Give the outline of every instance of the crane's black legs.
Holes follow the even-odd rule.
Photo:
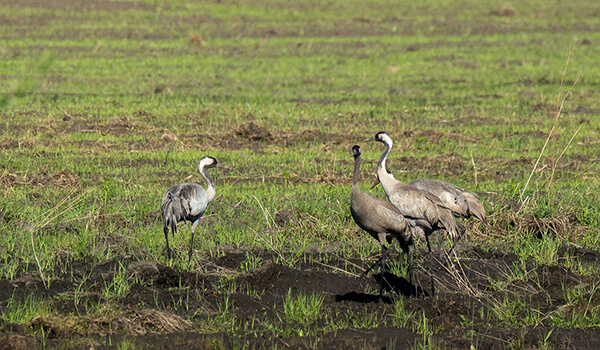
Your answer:
[[[381,302],[383,299],[382,295],[383,291],[383,287],[385,271],[386,267],[385,263],[385,259],[388,252],[387,248],[385,247],[386,239],[386,233],[379,233],[378,236],[381,246],[381,256],[382,254],[380,261],[380,280],[379,297],[378,301]]]
[[[380,274],[381,276],[379,292],[379,301],[383,300],[382,293],[383,295],[383,288],[385,269],[385,258],[388,253],[388,249],[385,245],[385,234],[380,234],[381,250],[381,255],[380,259],[373,264],[365,271],[364,271],[362,275],[365,276],[375,267],[379,265],[380,267]]]
[[[192,223],[191,230],[191,237],[188,254],[189,258],[189,261],[191,261],[191,259],[193,252],[193,248],[194,234],[199,222],[199,219]]]
[[[436,295],[435,294],[435,290],[433,272],[434,274],[433,267],[433,256],[428,235],[425,235],[425,237],[427,245],[429,251],[430,263],[430,276],[431,280],[432,296]]]
[[[380,303],[383,299],[382,295],[383,291],[384,278],[385,272],[385,259],[386,255],[388,252],[387,248],[383,245],[381,245],[381,252],[382,256],[380,260],[380,280],[379,297],[379,301]]]
[[[166,242],[166,247],[168,260],[172,258],[171,250],[169,246],[168,235],[168,230],[169,232],[168,226],[165,225],[163,229],[164,229],[165,238]],[[173,231],[173,228],[172,229]]]
[[[387,252],[387,248],[384,247],[386,246],[382,246],[382,256],[373,264],[366,270],[364,271],[362,275],[365,276],[371,271],[373,270],[373,268],[379,265],[381,265],[380,264],[384,258],[383,251]]]
[[[407,263],[408,267],[407,272],[409,279],[410,289],[411,289],[410,293],[416,297],[417,293],[416,285],[414,291],[412,290],[413,288],[413,277],[412,258],[414,246],[411,243],[408,247],[407,258]]]

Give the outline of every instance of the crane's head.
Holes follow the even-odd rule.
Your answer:
[[[372,137],[363,141],[367,142],[372,141],[376,141],[391,145],[393,144],[393,142],[391,138],[386,132],[383,131],[379,132]]]
[[[204,156],[199,162],[198,167],[200,171],[205,168],[212,168],[217,166],[218,165],[218,161],[214,158],[209,156]]]
[[[355,159],[361,155],[361,153],[360,146],[356,145],[353,145],[351,153],[352,155]]]

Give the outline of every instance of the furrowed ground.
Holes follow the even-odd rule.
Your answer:
[[[600,344],[599,158],[600,150],[600,6],[591,1],[552,2],[536,0],[519,5],[489,1],[374,2],[350,1],[108,1],[8,0],[0,2],[0,265],[0,349],[270,348],[365,349],[422,348],[491,349],[520,348],[598,348]],[[386,131],[395,141],[387,166],[399,181],[425,177],[449,181],[476,193],[486,208],[488,221],[464,220],[467,230],[451,259],[445,258],[434,272],[438,295],[430,296],[428,248],[418,241],[413,286],[407,279],[405,257],[397,250],[391,254],[388,274],[360,275],[379,255],[379,245],[356,226],[349,213],[353,144],[362,145],[362,188],[369,192],[382,145],[362,141],[380,131]],[[187,263],[188,223],[170,241],[177,257],[170,261],[166,256],[160,209],[162,192],[175,183],[201,180],[196,164],[203,155],[215,156],[225,169],[210,169],[217,183],[217,196],[206,212],[197,231],[192,261]],[[383,277],[386,289],[384,301],[377,304],[378,283]],[[381,186],[369,193],[384,198]]]

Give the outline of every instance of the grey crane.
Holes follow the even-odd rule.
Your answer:
[[[476,217],[483,222],[487,221],[484,207],[474,194],[448,182],[424,178],[419,178],[407,183],[410,185],[422,190],[432,193],[440,199],[444,205],[450,209],[455,217],[466,218]],[[441,247],[442,236],[440,233],[438,245]],[[438,253],[442,250],[439,248]],[[376,183],[373,187],[377,185]]]
[[[432,295],[435,295],[435,289],[433,275],[433,260],[429,236],[438,230],[445,229],[455,244],[465,230],[464,226],[456,221],[452,212],[439,198],[431,193],[397,180],[393,176],[387,172],[385,164],[388,155],[393,145],[391,137],[386,132],[379,132],[375,136],[364,141],[377,141],[384,144],[385,148],[378,162],[377,176],[390,202],[396,206],[405,218],[413,220],[416,226],[417,230],[422,232],[425,238],[429,252],[430,260]]]
[[[423,178],[419,178],[410,182],[409,185],[430,192],[438,197],[453,213],[457,217],[466,218],[475,217],[484,223],[486,220],[486,216],[484,207],[474,194],[453,184],[438,180]]]
[[[409,182],[409,185],[430,192],[439,198],[452,212],[454,216],[467,219],[472,217],[476,217],[483,222],[487,221],[484,207],[474,194],[459,187],[453,184],[442,181],[424,178],[419,178]],[[438,238],[438,259],[440,259],[440,255],[442,243],[442,235],[440,234]]]
[[[408,268],[409,274],[411,271],[411,258],[413,246],[413,239],[411,227],[412,223],[407,220],[394,205],[387,201],[370,195],[361,190],[359,184],[359,176],[361,161],[361,153],[359,145],[352,146],[352,155],[354,158],[354,168],[352,184],[351,201],[350,211],[354,220],[359,227],[370,234],[374,238],[378,240],[381,245],[381,258],[374,264],[365,271],[365,275],[375,266],[379,264],[381,273],[379,296],[379,300],[382,300],[383,279],[387,252],[386,241],[389,245],[394,238],[398,241],[402,250],[407,254]]]
[[[172,255],[168,239],[168,232],[170,228],[174,237],[177,230],[177,224],[182,221],[187,221],[191,222],[191,238],[189,246],[189,260],[191,260],[194,234],[200,220],[210,202],[214,199],[216,192],[215,183],[208,171],[208,169],[218,166],[218,162],[214,157],[206,156],[199,161],[198,166],[199,171],[208,184],[206,190],[199,183],[183,183],[177,184],[167,189],[162,198],[162,205],[161,209],[163,218],[164,227],[163,227],[166,243],[167,254],[170,260]]]

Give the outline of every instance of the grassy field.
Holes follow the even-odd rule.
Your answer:
[[[600,93],[600,6],[591,1],[506,3],[491,1],[435,1],[400,4],[394,1],[213,1],[8,1],[0,4],[0,190],[0,341],[18,348],[44,347],[145,348],[152,345],[206,348],[406,348],[594,348],[600,344],[600,250]],[[488,213],[488,222],[467,221],[468,232],[457,247],[458,256],[435,274],[441,288],[439,296],[409,297],[401,292],[406,270],[402,256],[395,256],[390,267],[397,284],[388,286],[386,303],[370,303],[377,294],[377,277],[359,278],[361,271],[378,257],[379,245],[356,226],[350,215],[351,146],[360,143],[363,153],[362,188],[368,190],[382,146],[361,141],[384,129],[395,140],[388,167],[400,181],[426,177],[452,182],[478,194]],[[192,262],[187,263],[188,224],[170,242],[179,258],[167,260],[160,211],[161,194],[174,183],[201,180],[196,164],[203,155],[213,155],[225,168],[211,171],[217,183],[217,198],[209,207],[197,231]],[[418,247],[419,266],[427,266],[426,247]],[[429,289],[427,271],[420,269],[420,288]],[[384,198],[380,186],[370,193]]]

